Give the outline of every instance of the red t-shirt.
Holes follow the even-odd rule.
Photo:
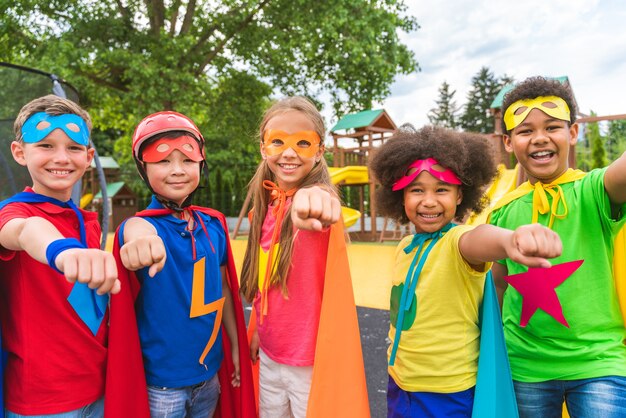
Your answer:
[[[74,410],[93,402],[104,395],[108,328],[108,311],[95,337],[66,300],[74,285],[47,265],[34,260],[24,251],[11,251],[0,247],[0,320],[2,325],[3,345],[9,356],[5,370],[5,407],[12,412],[25,415],[54,414]],[[0,210],[0,229],[11,219],[36,216],[49,220],[64,237],[80,239],[77,215],[69,208],[62,208],[50,203],[12,203]],[[100,228],[96,213],[82,211],[85,222],[87,241],[89,248],[99,248]]]
[[[257,326],[261,348],[268,357],[279,363],[294,366],[313,366],[320,315],[330,229],[320,232],[299,230],[294,232],[295,239],[293,248],[292,263],[287,279],[288,297],[284,297],[280,286],[273,286],[268,291],[268,311],[261,324],[257,315]],[[276,219],[269,207],[262,229],[261,250],[268,251]],[[260,292],[254,302],[256,313],[260,312]]]

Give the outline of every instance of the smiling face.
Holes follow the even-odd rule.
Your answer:
[[[455,217],[457,206],[462,200],[462,195],[460,186],[444,182],[436,178],[427,171],[422,171],[411,184],[404,188],[404,206],[405,212],[408,218],[415,227],[417,233],[430,233],[438,231],[452,221]]]
[[[578,125],[573,123],[570,127],[568,122],[550,116],[538,109],[533,109],[523,121],[511,131],[509,135],[504,135],[504,144],[507,151],[514,153],[517,159],[526,171],[531,185],[536,182],[549,183],[561,176],[569,167],[568,161],[570,146],[575,144],[578,136]]]
[[[29,143],[14,141],[11,145],[11,149],[14,159],[21,165],[27,167],[33,183],[33,190],[37,193],[63,201],[70,200],[72,188],[81,178],[94,157],[94,149],[76,143],[64,132],[60,129],[55,129],[39,142]]]
[[[284,190],[289,190],[297,187],[308,174],[323,155],[324,147],[323,145],[312,144],[318,150],[309,157],[304,153],[298,154],[293,147],[287,147],[281,152],[277,154],[266,150],[266,144],[261,143],[260,148],[262,156],[267,162],[269,168],[274,175],[277,183],[280,188]],[[299,132],[312,131],[316,130],[314,123],[303,113],[295,110],[291,110],[286,112],[278,114],[270,119],[265,126],[264,132],[275,131],[282,131],[289,136]],[[286,145],[284,140],[282,144],[276,144],[277,147]]]
[[[180,207],[187,198],[198,187],[200,176],[200,163],[187,156],[180,151],[176,149],[160,161],[152,163],[145,163],[145,171],[151,187],[156,194],[168,200],[177,203]]]

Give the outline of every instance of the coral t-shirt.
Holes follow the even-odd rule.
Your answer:
[[[24,251],[11,251],[0,247],[0,320],[2,324],[3,345],[8,354],[5,372],[5,407],[12,412],[24,415],[54,414],[73,410],[93,402],[103,396],[106,364],[108,329],[108,310],[95,337],[66,300],[74,285],[47,265],[35,260]],[[50,221],[63,236],[80,239],[78,220],[72,209],[59,207],[51,203],[12,203],[0,210],[0,229],[12,219],[36,216]],[[81,211],[85,221],[87,241],[89,248],[99,248],[100,229],[96,213]]]
[[[260,342],[260,347],[269,358],[278,363],[294,366],[313,366],[324,284],[324,279],[330,229],[321,232],[298,230],[294,231],[294,241],[291,267],[288,273],[287,282],[288,295],[284,296],[280,286],[272,286],[268,291],[268,311],[261,324],[260,315],[260,292],[253,301],[257,313],[257,326]],[[276,219],[270,207],[263,223],[260,246],[260,259],[267,256]],[[265,269],[260,267],[260,274],[265,274]]]

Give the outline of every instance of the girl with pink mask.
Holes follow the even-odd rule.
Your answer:
[[[550,267],[549,258],[559,256],[561,249],[561,240],[547,228],[537,225],[527,225],[513,231],[486,225],[476,227],[458,224],[469,211],[480,212],[484,206],[483,191],[497,173],[493,153],[487,138],[477,134],[464,133],[433,127],[425,127],[417,131],[411,128],[402,129],[380,147],[369,166],[382,187],[376,189],[380,213],[402,224],[412,223],[417,234],[403,238],[398,246],[393,273],[390,310],[388,408],[388,417],[455,417],[488,416],[474,410],[474,395],[477,377],[480,338],[479,311],[482,302],[486,275],[493,261],[508,258],[532,267]]]

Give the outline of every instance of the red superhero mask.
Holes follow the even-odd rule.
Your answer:
[[[178,150],[190,159],[197,162],[200,162],[204,160],[198,141],[186,135],[183,135],[176,138],[162,138],[148,144],[143,151],[142,157],[142,161],[148,163],[153,163],[161,161],[167,157],[171,153],[175,150]]]

